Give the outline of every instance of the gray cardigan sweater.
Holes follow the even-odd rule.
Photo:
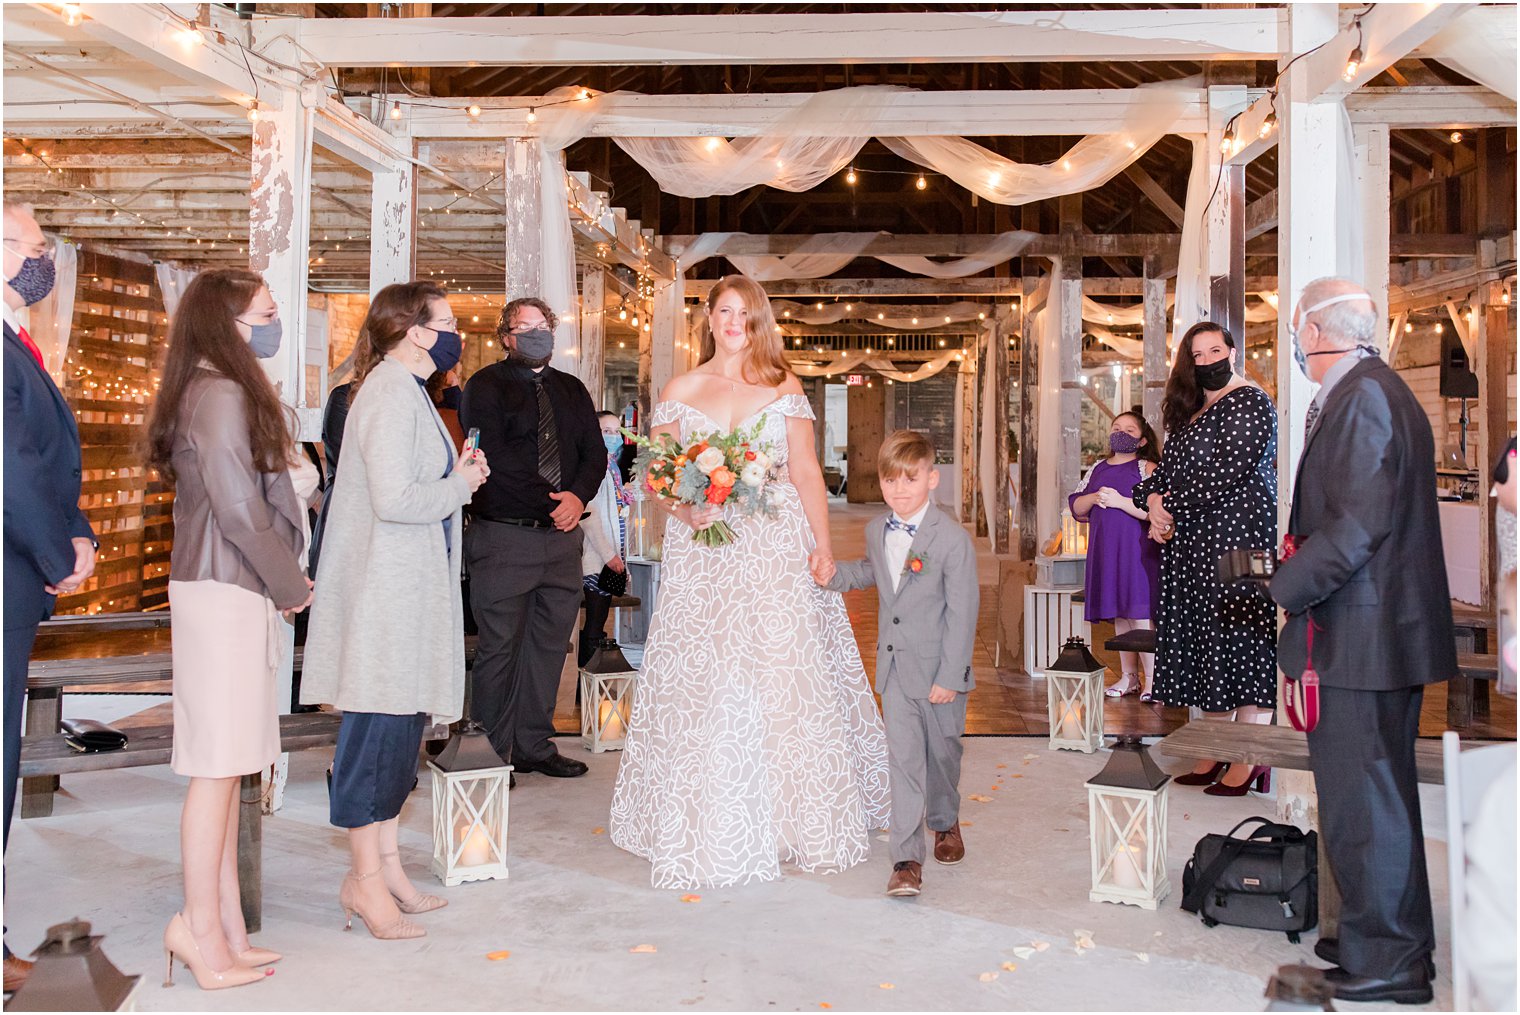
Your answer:
[[[439,416],[410,370],[388,356],[372,370],[351,402],[324,536],[303,668],[301,699],[304,703],[331,703],[344,710],[393,714],[430,713],[436,722],[452,722],[461,716],[465,674],[460,579],[461,557],[461,508],[471,497],[465,478],[451,469],[455,454]],[[442,520],[451,518],[452,546],[446,551]]]

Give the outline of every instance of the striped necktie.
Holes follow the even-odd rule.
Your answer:
[[[537,441],[538,445],[538,473],[555,491],[559,490],[561,482],[561,464],[556,421],[546,388],[543,374],[538,374],[534,380],[538,409]]]
[[[1306,413],[1305,426],[1305,440],[1312,433],[1321,411],[1321,407],[1317,399],[1311,399],[1311,402]]]

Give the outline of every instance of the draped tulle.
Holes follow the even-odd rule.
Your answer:
[[[648,638],[612,805],[611,832],[615,845],[651,860],[653,886],[661,888],[715,887],[776,878],[784,861],[808,871],[838,871],[869,856],[869,830],[885,826],[888,804],[884,731],[840,596],[817,587],[806,569],[814,541],[794,487],[782,482],[780,510],[772,517],[730,518],[738,539],[717,550],[695,544],[682,524],[672,520],[667,528],[662,583]],[[787,394],[742,423],[761,421],[761,439],[774,447],[778,464],[785,465],[787,415],[813,417],[805,397]],[[654,425],[679,423],[683,439],[719,429],[699,410],[666,401],[655,408]]]

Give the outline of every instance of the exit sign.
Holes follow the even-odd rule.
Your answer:
[[[864,386],[866,383],[866,376],[858,374],[851,374],[846,376],[846,382],[847,386]]]

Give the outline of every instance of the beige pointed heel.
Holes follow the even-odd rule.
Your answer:
[[[181,914],[177,913],[171,920],[164,933],[163,939],[166,961],[165,987],[173,987],[173,963],[177,957],[190,971],[198,986],[203,990],[224,989],[258,982],[273,974],[273,970],[250,968],[236,961],[229,969],[222,971],[213,970],[200,951],[199,946]]]
[[[404,900],[392,890],[390,894],[397,904],[402,913],[410,915],[420,914],[440,909],[448,905],[448,900],[435,895],[423,893],[419,891],[410,899]],[[380,854],[382,861],[395,858],[400,867],[399,852],[394,852]]]
[[[404,940],[424,937],[427,933],[425,929],[407,920],[404,916],[398,915],[396,919],[382,926],[378,926],[363,912],[358,899],[358,883],[380,875],[382,871],[378,870],[362,875],[351,871],[346,876],[340,890],[339,901],[346,918],[345,931],[351,930],[354,916],[358,916],[374,938],[381,940]]]

